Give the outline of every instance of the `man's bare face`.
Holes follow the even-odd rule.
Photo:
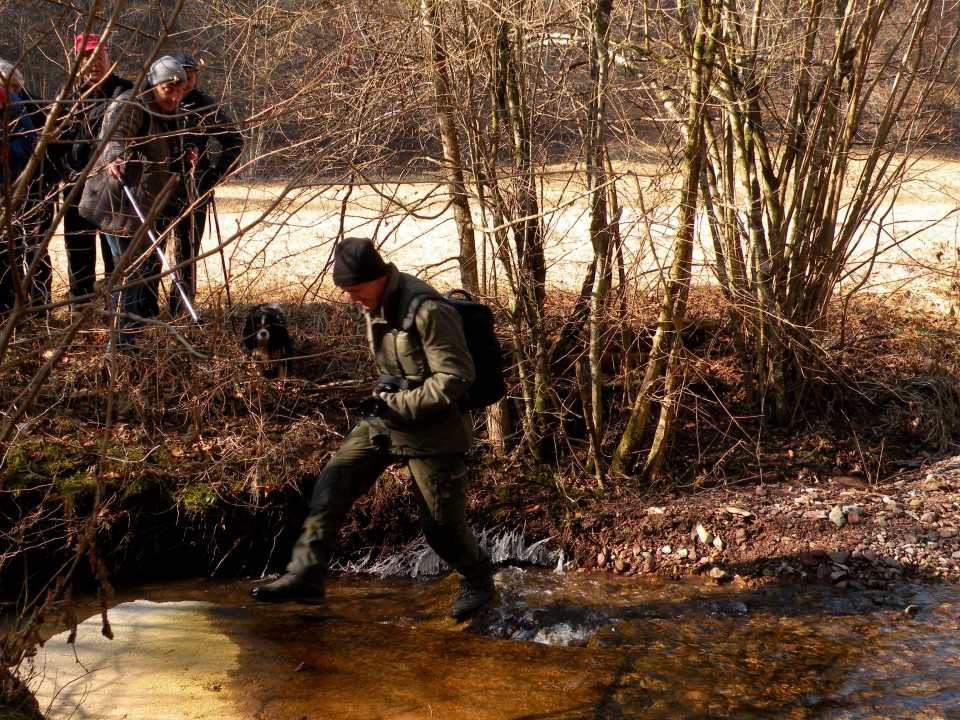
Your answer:
[[[176,111],[184,96],[187,84],[182,82],[168,82],[154,86],[152,90],[155,101],[162,111],[169,113]]]
[[[83,65],[81,69],[81,80],[84,85],[95,85],[105,78],[111,64],[109,55],[106,49],[101,48],[99,52],[93,51],[85,53],[83,57]]]
[[[383,277],[360,284],[341,288],[341,289],[348,297],[350,303],[358,305],[364,309],[371,312],[376,310],[380,305],[388,278],[388,274]]]

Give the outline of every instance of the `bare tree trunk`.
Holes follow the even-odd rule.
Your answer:
[[[454,98],[450,87],[447,52],[437,19],[438,0],[422,0],[421,7],[424,27],[430,42],[434,89],[437,105],[437,113],[443,150],[443,169],[450,191],[454,219],[458,230],[460,250],[460,264],[461,282],[467,291],[475,295],[479,293],[480,288],[474,227],[463,171],[464,167],[454,109]]]
[[[587,171],[591,213],[590,231],[596,269],[591,297],[589,328],[589,394],[584,394],[588,402],[584,411],[590,442],[591,460],[594,476],[600,489],[604,486],[605,464],[602,452],[602,436],[604,424],[603,379],[602,358],[608,343],[607,320],[612,271],[612,233],[607,202],[613,178],[607,175],[606,148],[606,93],[609,63],[608,38],[612,0],[601,0],[592,5],[589,18],[592,37],[591,48],[591,76],[593,83],[588,104]]]
[[[478,174],[478,197],[482,198],[481,214],[495,225],[489,237],[510,289],[509,311],[511,319],[514,378],[519,390],[517,401],[525,441],[535,461],[546,460],[544,442],[556,436],[557,412],[552,392],[547,329],[544,322],[546,264],[542,223],[538,199],[537,176],[532,160],[533,137],[532,119],[534,112],[526,95],[524,71],[524,30],[492,13],[483,26],[488,34],[475,39],[478,45],[485,46],[489,77],[485,95],[490,106],[474,113],[478,119],[487,112],[490,123],[484,127],[479,122],[471,127],[472,139],[471,146],[482,169]],[[501,180],[499,165],[501,153],[508,150],[512,162]]]
[[[718,15],[710,4],[702,3],[696,28],[689,70],[689,102],[687,122],[687,138],[684,154],[685,161],[684,184],[681,191],[679,227],[673,250],[674,257],[669,278],[665,288],[658,324],[644,379],[628,423],[611,461],[611,472],[624,475],[630,472],[647,427],[658,388],[662,393],[659,421],[643,472],[644,479],[648,482],[654,478],[661,467],[677,410],[676,394],[682,372],[681,356],[683,351],[680,334],[688,297],[704,139],[705,105],[710,86],[712,55]],[[681,21],[689,13],[688,5],[682,5]]]

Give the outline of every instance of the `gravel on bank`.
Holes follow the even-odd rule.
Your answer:
[[[714,489],[625,509],[623,505],[580,520],[582,565],[626,575],[656,574],[670,576],[702,575],[720,583],[737,576],[745,580],[784,579],[828,583],[841,587],[883,588],[894,582],[960,582],[960,455],[908,469],[888,480],[873,483],[843,475],[823,481],[765,484],[752,487]]]

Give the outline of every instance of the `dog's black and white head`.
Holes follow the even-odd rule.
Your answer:
[[[291,365],[292,345],[286,322],[286,318],[281,308],[272,302],[255,306],[249,313],[245,322],[243,334],[243,344],[248,355],[261,365],[263,377],[285,379]]]

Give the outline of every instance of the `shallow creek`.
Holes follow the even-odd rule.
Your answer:
[[[775,585],[753,591],[733,583],[718,587],[698,580],[678,582],[507,568],[497,573],[498,598],[494,608],[462,626],[445,616],[456,590],[456,579],[384,579],[353,575],[334,577],[324,605],[263,605],[249,599],[250,581],[196,580],[118,590],[116,606],[109,613],[114,640],[102,636],[100,617],[89,610],[73,647],[63,634],[52,636],[36,655],[34,684],[50,718],[163,720],[204,719],[318,720],[323,719],[569,720],[618,718],[943,719],[960,717],[960,589],[948,585],[872,592]]]

